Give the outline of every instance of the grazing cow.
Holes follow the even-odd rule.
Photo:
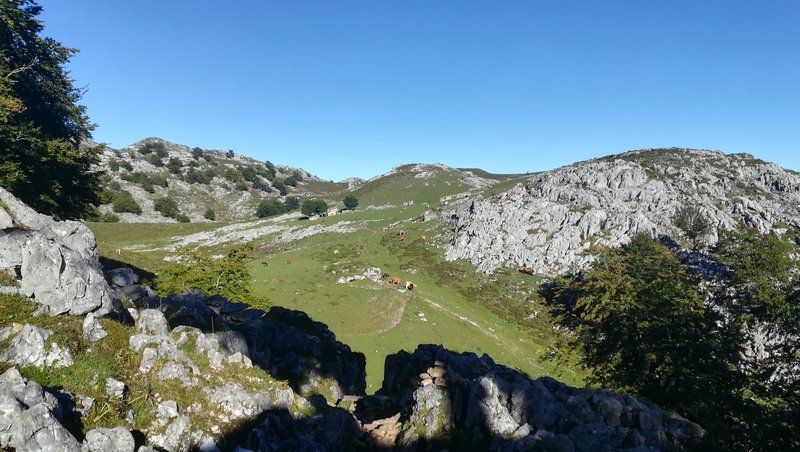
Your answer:
[[[115,254],[120,255],[122,254],[122,249],[120,248],[114,248],[113,251]]]
[[[383,227],[383,231],[386,232],[390,231],[389,230],[389,227]]]
[[[534,189],[534,185],[533,183],[529,183],[526,185],[526,189],[529,190],[530,190]]]
[[[400,237],[401,236],[405,236],[407,231],[405,229],[401,229],[399,232]]]
[[[412,290],[416,287],[416,283],[415,283],[411,281],[406,281],[406,282],[405,286],[407,290]]]
[[[291,260],[289,259],[285,259],[283,262],[284,265],[289,265],[291,264]]]
[[[533,268],[526,265],[520,269],[520,272],[525,274],[532,275],[534,271]]]
[[[390,274],[385,272],[384,272],[382,273],[381,274],[381,279],[386,279],[390,277]]]
[[[406,240],[406,236],[401,236],[400,239],[401,242]]]
[[[401,278],[397,277],[393,277],[390,279],[390,283],[396,285],[400,285],[404,282],[403,281]]]
[[[268,267],[268,262],[264,261],[261,262],[261,267]]]
[[[335,249],[333,252],[334,255],[337,256],[341,253],[340,252],[338,249]]]

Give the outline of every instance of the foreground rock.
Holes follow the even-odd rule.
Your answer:
[[[387,436],[396,435],[396,445],[413,449],[435,444],[441,447],[507,450],[527,450],[534,449],[574,451],[597,451],[642,448],[657,450],[683,449],[700,440],[705,433],[701,427],[673,413],[667,412],[630,396],[623,396],[608,391],[574,388],[547,377],[531,380],[519,372],[496,364],[486,355],[479,357],[472,353],[455,353],[435,345],[420,345],[414,353],[403,352],[387,357],[384,383],[377,396],[394,402],[400,417],[389,417],[381,424],[390,426],[380,435]],[[380,423],[361,411],[360,416],[368,421],[365,426],[372,428]],[[358,404],[369,406],[369,398]],[[400,431],[399,425],[407,426]]]
[[[644,233],[656,237],[663,235],[678,238],[680,233],[673,223],[674,212],[683,205],[690,205],[698,208],[712,226],[703,240],[707,244],[716,243],[718,231],[744,223],[763,231],[785,232],[789,228],[800,228],[800,175],[744,154],[725,154],[718,152],[670,149],[666,150],[637,151],[575,164],[532,176],[528,181],[496,197],[466,201],[447,215],[454,223],[455,233],[445,250],[447,260],[468,259],[479,271],[492,272],[503,266],[529,267],[539,274],[563,273],[573,267],[585,267],[592,258],[584,252],[592,245],[618,246],[627,243],[633,235]]]
[[[51,315],[65,314],[78,315],[94,312],[98,317],[121,312],[121,305],[112,292],[105,280],[99,264],[95,238],[88,228],[76,221],[56,221],[31,209],[0,187],[0,208],[3,212],[3,225],[8,226],[8,217],[13,221],[11,226],[0,229],[0,270],[18,276],[21,293],[36,300],[42,306],[42,310]]]

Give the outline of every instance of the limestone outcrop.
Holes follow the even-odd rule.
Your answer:
[[[0,209],[6,219],[10,218],[11,226],[6,220],[0,232],[0,271],[4,271],[17,277],[21,293],[36,300],[42,307],[43,312],[53,315],[64,314],[83,315],[93,311],[98,317],[120,312],[121,306],[106,282],[99,263],[95,238],[87,227],[76,221],[56,221],[50,217],[36,212],[0,187]]]
[[[679,149],[667,149],[630,152],[575,164],[531,176],[528,180],[500,195],[484,199],[471,199],[461,203],[444,215],[453,222],[454,232],[446,248],[447,260],[467,259],[480,271],[490,273],[504,266],[517,268],[530,267],[537,274],[551,275],[586,266],[592,259],[585,251],[593,245],[619,246],[628,242],[632,236],[641,233],[678,239],[681,235],[673,220],[675,212],[684,205],[696,207],[711,226],[706,236],[701,238],[706,245],[716,243],[720,230],[733,228],[742,223],[781,234],[800,227],[800,175],[773,164],[758,160],[749,155]]]

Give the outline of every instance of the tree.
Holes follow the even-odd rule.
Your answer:
[[[179,206],[174,199],[167,197],[159,197],[154,200],[154,209],[159,212],[166,217],[177,219],[180,214]]]
[[[280,214],[284,212],[284,204],[276,199],[263,199],[259,204],[256,210],[256,217],[263,218]]]
[[[41,36],[44,25],[37,18],[43,9],[32,0],[8,0],[0,3],[0,109],[0,185],[38,211],[61,218],[78,218],[87,213],[98,202],[99,174],[93,167],[103,147],[82,147],[81,142],[89,138],[94,127],[86,114],[85,107],[78,104],[84,92],[75,87],[65,68],[70,59],[78,51],[64,46],[54,39]]]
[[[702,245],[702,239],[708,232],[710,225],[708,221],[696,207],[690,206],[685,206],[678,209],[675,213],[672,220],[674,225],[681,231],[684,238],[689,241],[693,250],[698,250]]]
[[[288,192],[286,186],[283,182],[276,180],[272,182],[273,187],[278,190],[281,195],[281,196],[285,196]]]
[[[181,174],[182,168],[182,164],[181,160],[175,157],[171,157],[167,165],[167,167],[170,173],[175,174]]]
[[[233,158],[235,155],[234,151],[229,149],[226,153],[226,157],[229,158]]]
[[[158,276],[157,289],[160,294],[165,295],[183,292],[190,289],[199,289],[210,295],[221,295],[231,300],[243,302],[262,309],[269,308],[269,298],[254,295],[251,290],[251,277],[247,265],[248,253],[249,249],[245,245],[231,249],[223,258],[214,259],[207,253],[197,249],[182,248],[178,250],[178,259],[165,266]]]
[[[296,210],[300,208],[300,204],[297,198],[292,196],[287,196],[284,201],[284,207],[287,212]]]
[[[311,199],[313,200],[307,200],[302,203],[301,209],[301,213],[306,216],[311,216],[316,214],[321,215],[326,213],[328,208],[327,203],[321,200]]]
[[[689,417],[705,416],[728,406],[741,380],[736,371],[739,349],[737,333],[724,329],[721,314],[705,305],[695,282],[665,246],[641,234],[623,248],[602,250],[589,270],[572,281],[564,281],[560,294],[572,304],[568,308],[577,323],[575,342],[582,355],[581,361],[591,370],[591,381],[613,389],[643,396],[663,406],[678,410]]]
[[[344,204],[346,208],[353,210],[357,207],[359,202],[357,198],[353,195],[352,194],[348,194],[343,200],[343,204]]]
[[[203,149],[198,147],[194,147],[191,152],[194,159],[194,160],[198,160],[199,158],[203,156]]]
[[[292,176],[290,176],[284,179],[284,184],[287,186],[297,187],[297,180]]]

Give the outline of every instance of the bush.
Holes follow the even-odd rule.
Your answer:
[[[198,147],[193,147],[191,153],[192,151],[192,157],[196,160],[203,156],[203,151],[202,149]]]
[[[163,163],[162,158],[155,154],[150,154],[146,156],[144,160],[149,163],[157,167],[163,167]]]
[[[121,177],[122,179],[136,184],[140,186],[149,193],[154,193],[154,186],[168,187],[168,180],[163,174],[153,174],[142,172],[132,172],[134,173],[123,174]]]
[[[119,171],[120,167],[120,165],[119,160],[115,159],[110,159],[108,163],[109,169],[114,172],[115,172]]]
[[[296,210],[300,207],[300,203],[296,197],[289,196],[285,198],[284,203],[284,207],[287,212]]]
[[[288,192],[286,187],[284,183],[276,180],[272,182],[274,188],[278,190],[281,195],[281,196],[285,196]]]
[[[215,259],[203,251],[184,248],[178,250],[178,259],[165,266],[159,274],[157,289],[160,294],[165,295],[183,292],[190,289],[199,289],[210,295],[221,295],[232,301],[244,302],[260,309],[268,309],[270,304],[268,297],[256,297],[251,291],[251,276],[247,267],[248,248],[241,246],[233,249],[224,257],[220,259]]]
[[[283,203],[276,199],[263,199],[259,204],[256,210],[256,216],[260,218],[268,217],[284,213],[285,207]]]
[[[142,210],[139,204],[135,200],[130,192],[123,190],[115,192],[112,198],[112,208],[114,212],[121,213],[126,212],[128,213],[141,214]]]
[[[293,170],[292,176],[295,180],[299,182],[304,180],[303,176],[301,172],[297,170],[295,170],[294,172]]]
[[[252,182],[252,185],[254,189],[263,191],[264,192],[269,193],[273,192],[271,186],[266,183],[262,180],[262,179],[258,178],[256,180]]]
[[[121,162],[120,160],[120,167],[125,170],[128,171],[132,171],[133,169],[133,167],[131,163],[126,160],[122,160]]]
[[[190,223],[190,218],[187,216],[183,214],[178,214],[175,219],[179,222],[182,223]]]
[[[187,172],[184,178],[188,183],[193,184],[208,184],[212,181],[214,176],[213,171],[206,171],[198,170],[194,168],[190,168]]]
[[[359,201],[358,200],[354,195],[350,194],[343,199],[343,203],[347,209],[355,209],[358,205]]]
[[[290,176],[284,179],[284,184],[287,186],[297,187],[297,180],[292,176]]]
[[[203,159],[207,162],[212,162],[212,156],[208,154],[204,154],[203,157]]]
[[[99,221],[107,223],[115,223],[120,221],[120,218],[116,214],[109,212],[103,214],[99,217]]]
[[[204,218],[211,221],[215,221],[216,219],[216,215],[214,210],[208,207],[204,213]]]
[[[166,197],[162,197],[154,199],[154,209],[162,214],[163,216],[177,219],[180,214],[179,206],[177,204],[172,198]]]
[[[173,157],[168,161],[167,167],[170,173],[175,174],[180,174],[182,169],[182,163],[179,158]]]
[[[254,167],[248,166],[239,167],[239,171],[242,176],[245,180],[249,182],[253,182],[258,179],[258,174]]]
[[[228,150],[226,153],[226,157],[230,158],[234,158],[235,154],[233,150]]]
[[[167,150],[162,142],[148,142],[139,148],[139,152],[143,155],[148,155],[152,154],[156,155],[159,159],[167,156],[168,154]]]
[[[321,215],[327,213],[328,205],[324,201],[320,200],[307,200],[302,203],[301,209],[301,213],[306,216],[311,216],[316,214]]]

